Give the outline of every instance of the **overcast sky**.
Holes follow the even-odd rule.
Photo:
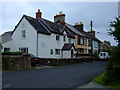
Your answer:
[[[35,13],[39,8],[42,13],[42,17],[51,21],[54,21],[54,15],[61,11],[66,14],[66,22],[70,24],[74,25],[74,23],[79,22],[83,22],[85,27],[84,28],[85,32],[86,31],[90,30],[90,22],[92,19],[93,23],[93,28],[96,32],[100,32],[95,34],[101,41],[108,40],[113,44],[111,45],[115,45],[117,44],[116,41],[114,41],[113,37],[109,36],[107,32],[108,32],[107,30],[109,27],[110,22],[114,20],[117,15],[118,17],[118,2],[1,2],[2,6],[0,7],[2,10],[2,23],[1,27],[0,34],[4,33],[4,32],[13,30],[16,25],[19,21],[23,15],[23,14],[28,15],[34,17],[35,17]]]

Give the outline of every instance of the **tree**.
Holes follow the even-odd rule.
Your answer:
[[[117,18],[117,16],[115,21],[114,19],[113,23],[112,21],[110,25],[112,28],[110,30],[109,34],[113,36],[114,36],[115,40],[119,41],[118,42],[118,45],[120,45],[120,17]]]
[[[114,36],[114,37],[117,41],[118,42],[118,46],[114,47],[111,53],[111,57],[109,61],[108,62],[107,70],[106,75],[107,76],[105,80],[104,78],[105,82],[109,83],[113,82],[111,83],[120,83],[120,56],[119,58],[120,52],[120,16],[118,19],[116,16],[116,21],[115,19],[112,23],[111,21],[110,27],[111,25],[112,29],[111,28],[109,34],[113,36]]]

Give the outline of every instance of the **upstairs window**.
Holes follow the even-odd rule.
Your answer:
[[[56,40],[59,41],[60,40],[60,36],[56,35]]]
[[[68,38],[68,42],[71,43],[71,38]]]
[[[78,37],[78,45],[83,45],[84,43],[84,38],[82,37]]]
[[[64,35],[63,37],[63,41],[66,41],[66,37]]]
[[[91,46],[91,40],[88,40],[88,46]]]
[[[87,45],[87,39],[85,37],[84,41],[85,39],[84,44],[86,47]]]
[[[22,37],[26,37],[26,31],[24,30],[22,30]]]

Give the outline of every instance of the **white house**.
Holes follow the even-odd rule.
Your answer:
[[[73,33],[67,30],[64,25],[65,21],[64,23],[60,21],[61,19],[61,18],[59,19],[54,17],[55,20],[58,19],[57,21],[57,23],[53,22],[50,21],[42,18],[42,14],[39,9],[38,12],[36,14],[36,18],[31,17],[26,15],[23,15],[23,16],[19,22],[15,27],[15,28],[11,34],[12,35],[12,39],[7,42],[6,42],[2,44],[5,51],[5,47],[8,51],[14,51],[27,52],[34,55],[38,57],[45,58],[63,58],[64,55],[64,58],[73,57],[73,54],[75,50],[73,47],[74,47],[74,38],[75,40]],[[62,49],[66,44],[69,45],[69,44],[73,46],[69,48],[68,52],[70,53],[69,55],[65,55],[65,54],[69,54],[65,52],[64,49]],[[64,18],[64,15],[63,16]]]

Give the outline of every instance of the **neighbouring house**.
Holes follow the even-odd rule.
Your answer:
[[[82,37],[78,36],[77,38],[79,39],[76,39],[76,44],[75,45],[78,50],[77,54],[75,55],[80,56],[82,54],[90,54],[91,50],[91,39],[88,34],[84,31],[84,26],[83,22],[79,22],[81,23],[75,23],[74,28],[80,32],[82,32],[80,33],[84,36]],[[83,48],[80,48],[81,44]]]
[[[84,54],[92,54],[97,53],[102,49],[101,45],[102,47],[102,42],[97,38],[95,36],[95,31],[89,31],[87,32],[83,30],[84,27],[82,26],[84,26],[82,22],[78,23],[75,23],[74,28],[75,28],[84,35],[83,39],[84,37],[83,42],[84,51],[83,49]],[[78,55],[81,53],[77,53]],[[79,46],[79,44],[76,45]]]
[[[1,49],[1,51],[3,47],[2,44],[3,44],[11,40],[12,40],[12,36],[11,35],[12,31],[9,31],[4,33],[0,36],[0,39]],[[4,51],[10,51],[10,48],[4,47]]]
[[[69,30],[73,32],[75,36],[75,43],[74,41],[76,51],[75,53],[75,57],[77,54],[84,54],[84,47],[85,49],[84,44],[84,35],[73,27],[72,25],[68,24],[66,24],[66,26]]]
[[[95,31],[92,31],[86,32],[83,30],[84,26],[82,22],[78,23],[77,23],[73,26],[65,22],[65,13],[64,15],[61,11],[59,15],[58,13],[56,16],[53,17],[55,18],[54,21],[56,23],[58,23],[58,21],[62,22],[65,26],[68,32],[69,31],[73,33],[74,33],[75,41],[75,43],[74,41],[76,51],[75,52],[75,56],[80,56],[82,54],[92,54],[97,53],[102,49],[101,45],[102,47],[102,42],[98,39],[95,37]]]
[[[12,40],[12,36],[11,35],[12,31],[10,31],[3,33],[0,37],[0,43],[2,44],[7,42],[11,40]]]
[[[104,42],[103,40],[103,51],[106,51],[111,49],[112,47],[111,48],[111,43],[110,42],[105,40]]]
[[[11,34],[12,38],[7,42],[2,44],[4,49],[7,48],[9,48],[9,51],[14,51],[27,52],[34,55],[38,57],[45,58],[63,58],[74,57],[75,48],[73,48],[74,46],[74,40],[75,38],[73,33],[69,31],[68,30],[65,26],[63,20],[64,22],[64,15],[63,18],[54,17],[54,19],[59,23],[52,22],[43,18],[42,17],[42,13],[38,8],[38,12],[36,12],[36,18],[30,17],[32,16],[23,15],[19,22],[18,23],[15,27]],[[67,52],[66,54],[66,48],[65,50],[66,45],[71,47],[67,50],[69,52],[69,56]],[[61,15],[60,13],[59,15]],[[71,46],[72,44],[72,48]],[[61,20],[63,21],[60,21]]]

